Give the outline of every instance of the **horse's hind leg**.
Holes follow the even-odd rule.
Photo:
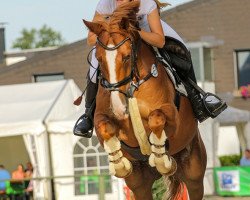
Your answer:
[[[116,135],[118,132],[118,130],[114,123],[106,118],[105,119],[99,120],[97,123],[97,135],[103,139],[103,143],[105,151],[110,155],[108,155],[109,161],[109,170],[111,175],[115,175],[115,176],[123,178],[127,176],[131,173],[132,169],[132,165],[130,161],[126,158],[124,157],[122,152],[121,149],[121,144]]]
[[[133,170],[130,176],[126,177],[125,180],[127,185],[133,193],[135,197],[136,200],[153,200],[152,191],[152,186],[154,182],[156,179],[160,178],[161,175],[147,164],[148,163],[143,163],[135,162],[137,163],[133,163]]]
[[[182,166],[182,172],[184,176],[183,180],[186,184],[189,193],[190,199],[191,200],[202,200],[204,192],[203,180],[206,168],[206,153],[204,145],[199,133],[194,137],[194,138],[190,147],[191,147],[190,157],[186,159],[188,159]]]

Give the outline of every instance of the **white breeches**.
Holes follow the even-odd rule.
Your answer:
[[[91,59],[91,61],[90,61],[92,65],[93,66],[90,66],[89,72],[89,76],[90,80],[94,83],[97,83],[97,75],[98,63],[98,59],[97,61],[95,54],[96,54],[96,50],[95,48],[92,52]]]

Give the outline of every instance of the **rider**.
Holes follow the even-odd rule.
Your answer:
[[[206,93],[199,88],[198,89],[190,55],[182,39],[169,25],[161,20],[159,14],[159,8],[168,5],[159,2],[158,0],[140,0],[140,8],[138,14],[137,13],[140,29],[139,34],[144,41],[158,48],[160,53],[164,59],[168,59],[174,66],[178,68],[178,62],[187,66],[185,70],[179,69],[175,69],[185,84],[192,107],[196,118],[201,122],[210,117],[214,118],[222,112],[227,107],[225,102],[221,101],[217,96],[210,93]],[[92,53],[91,64],[90,70],[88,76],[88,83],[85,102],[85,114],[80,117],[74,128],[74,134],[86,137],[92,137],[93,121],[93,116],[95,104],[95,99],[98,87],[96,70],[98,67],[98,62],[95,56],[95,49]],[[122,4],[134,0],[100,0],[97,6],[93,21],[103,20],[105,16],[112,14],[116,7]],[[96,42],[96,36],[93,32],[89,32],[87,40],[89,45],[94,46]],[[169,60],[169,54],[172,59]]]

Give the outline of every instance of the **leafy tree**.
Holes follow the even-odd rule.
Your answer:
[[[60,33],[55,31],[51,28],[46,25],[44,25],[38,30],[33,28],[30,30],[28,30],[24,28],[21,32],[21,37],[17,38],[13,43],[12,48],[28,49],[35,48],[45,47],[56,46],[60,46],[64,44],[64,42]]]
[[[26,49],[30,49],[34,47],[35,39],[36,30],[34,29],[28,30],[24,28],[21,32],[22,36],[16,39],[13,44],[12,47],[15,48]]]

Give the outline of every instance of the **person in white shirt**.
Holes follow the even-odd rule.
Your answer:
[[[201,122],[210,117],[214,118],[219,114],[228,106],[216,96],[210,93],[205,93],[199,87],[199,91],[193,87],[194,84],[197,88],[196,80],[189,51],[188,51],[184,42],[180,36],[165,22],[160,19],[159,8],[168,5],[159,2],[158,0],[139,0],[140,2],[139,12],[137,14],[137,19],[139,24],[140,30],[138,31],[142,39],[151,45],[158,48],[159,52],[165,60],[171,56],[172,60],[168,60],[176,70],[178,74],[184,81],[188,87],[186,87],[193,109],[196,118]],[[92,64],[88,75],[89,83],[87,89],[85,103],[86,110],[84,114],[77,122],[74,128],[74,134],[86,137],[92,137],[93,121],[92,121],[94,110],[94,102],[98,87],[96,70],[98,67],[98,62],[95,56],[95,49],[92,54],[91,62]],[[97,6],[93,21],[100,21],[111,15],[118,6],[133,0],[100,0]],[[90,31],[87,39],[88,45],[93,46],[95,45],[97,36]],[[205,96],[208,101],[207,105],[205,105],[201,95],[200,96],[200,91],[202,91],[203,98]],[[186,66],[186,68],[183,71],[183,66]]]

